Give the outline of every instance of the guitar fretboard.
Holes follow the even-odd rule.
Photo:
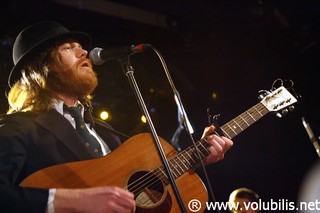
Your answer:
[[[195,143],[198,150],[199,158],[195,147],[191,146],[176,155],[168,161],[170,168],[174,178],[177,178],[198,164],[200,160],[201,160],[209,155],[208,149],[209,145],[204,138]],[[258,104],[252,107],[248,110],[238,116],[225,124],[221,128],[224,135],[230,139],[234,137],[239,134],[251,125],[257,121],[269,112],[269,111],[262,103],[258,103]],[[169,184],[168,178],[162,165],[154,171],[157,175],[165,184]]]
[[[269,112],[269,111],[262,103],[258,103],[258,104],[252,107],[248,110],[243,113],[227,123],[221,127],[221,129],[225,136],[231,139],[243,131],[251,125],[257,121]]]

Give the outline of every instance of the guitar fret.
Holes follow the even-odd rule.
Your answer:
[[[157,168],[154,172],[159,178],[165,182],[166,181],[166,177],[164,175],[161,170],[161,167]]]
[[[169,160],[170,170],[173,175],[173,176],[175,179],[182,175],[183,174],[191,168],[193,164],[189,160],[193,161],[194,164],[198,161],[194,159],[196,157],[191,157],[194,155],[194,152],[189,146],[189,148],[182,152],[177,155],[171,159]],[[163,166],[159,166],[155,171],[159,171],[160,172],[156,172],[157,176],[166,184],[169,184],[169,180],[168,177],[165,172]],[[179,159],[179,156],[183,156],[181,157]],[[192,153],[193,153],[193,154],[189,154]],[[188,165],[185,164],[187,163]]]
[[[255,123],[256,121],[256,120],[247,110],[246,112],[254,121]]]
[[[229,124],[228,122],[227,125],[229,128],[229,129],[233,131],[236,136],[237,134]]]
[[[160,167],[159,169],[165,178],[168,178],[166,174],[163,169],[163,167]]]
[[[253,108],[262,116],[260,117],[264,116],[259,112],[261,111],[257,110],[255,106]]]
[[[209,152],[208,153],[207,148],[202,144],[204,143],[199,142],[201,143],[199,143],[203,150],[203,151],[198,150],[200,151],[200,154],[201,152],[204,156],[208,156]],[[205,154],[203,154],[203,152],[207,153]],[[206,139],[203,140],[206,142]]]
[[[233,120],[236,125],[239,126],[240,129],[243,130],[239,124],[237,123],[235,119]],[[236,127],[235,128],[236,130]]]
[[[193,162],[194,164],[196,162],[188,152],[187,150],[186,153]]]
[[[159,166],[159,171],[160,171],[162,175],[160,176],[165,177],[163,179],[164,183],[169,184],[169,181],[167,176],[163,169],[162,165],[160,168]]]
[[[172,173],[175,177],[176,178],[179,176],[175,173],[176,172],[174,171],[179,172],[173,163],[170,162],[170,169]]]
[[[173,159],[178,167],[179,169],[180,167],[181,172],[178,170],[180,176],[182,171],[183,174],[184,171],[182,167],[181,167],[179,163],[177,163],[176,158],[173,158]]]
[[[186,171],[190,168],[184,164],[185,162],[185,158],[183,161],[180,157],[179,159],[179,155],[183,155],[181,156],[184,157],[183,154],[178,154],[178,156],[177,156],[179,161],[180,161],[185,168],[185,172]]]
[[[221,127],[221,129],[224,135],[228,137],[230,139],[231,139],[230,135]]]
[[[185,162],[189,164],[189,167],[193,166],[192,165],[189,161],[185,156],[183,152],[180,153],[180,154],[184,159],[183,163],[184,162]],[[185,165],[185,164],[184,163],[184,165]],[[187,166],[186,165],[186,167],[187,167]]]
[[[170,167],[170,171],[174,177],[175,178],[179,177],[178,176],[175,172],[174,170],[175,168]]]
[[[201,159],[199,159],[197,153],[196,155],[197,152],[193,146],[192,147],[189,151],[191,152],[191,155],[196,163],[197,162]]]
[[[245,119],[240,115],[239,117],[247,124],[248,127],[249,125]]]
[[[200,153],[200,156],[201,154],[203,158],[206,157],[201,151],[197,148],[198,151],[196,152]],[[196,155],[197,155],[197,154],[196,153]]]

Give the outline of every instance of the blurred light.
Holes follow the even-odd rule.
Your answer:
[[[213,100],[217,100],[218,98],[218,93],[214,92],[213,93],[212,91],[211,96]]]
[[[109,117],[109,113],[106,111],[102,111],[100,114],[100,118],[103,120],[107,120]]]
[[[157,110],[156,109],[152,107],[150,110],[151,113],[153,113]]]
[[[146,117],[143,115],[141,116],[141,120],[143,123],[147,123]]]

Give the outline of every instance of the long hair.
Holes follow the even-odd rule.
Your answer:
[[[52,47],[42,52],[31,60],[21,71],[21,76],[19,80],[12,86],[7,95],[9,107],[7,114],[24,111],[41,112],[48,111],[53,108],[53,93],[47,85],[47,77],[49,72],[48,65],[52,64],[57,62],[56,48]],[[91,108],[91,102],[92,96],[88,94],[80,100],[84,105]]]

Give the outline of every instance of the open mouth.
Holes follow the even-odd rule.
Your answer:
[[[90,62],[86,61],[84,61],[81,65],[81,67],[86,67],[91,68],[91,66]]]

